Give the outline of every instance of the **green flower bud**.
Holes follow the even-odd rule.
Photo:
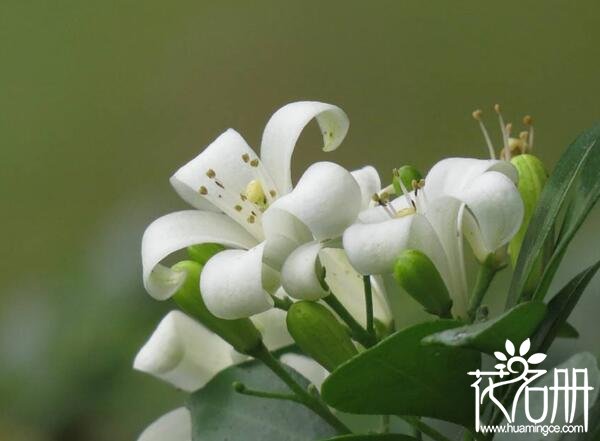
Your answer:
[[[321,304],[309,301],[300,301],[293,304],[288,311],[286,321],[289,332],[301,349],[329,371],[333,371],[340,365],[357,354],[357,350],[350,338],[347,330],[336,318],[331,311]]]
[[[203,243],[205,244],[194,245],[187,248],[188,256],[189,254],[190,259],[199,263],[204,266],[208,260],[214,255],[219,252],[225,249],[222,245],[215,243]]]
[[[173,297],[178,306],[186,313],[197,320],[209,329],[218,335],[230,344],[240,353],[248,354],[259,348],[262,342],[262,336],[251,320],[247,318],[243,319],[227,320],[216,317],[209,311],[205,305],[200,292],[200,274],[203,266],[197,262],[186,260],[176,264],[171,268],[176,271],[185,271],[187,276],[184,282]]]
[[[405,165],[396,170],[395,168],[393,175],[393,184],[394,190],[397,195],[403,194],[400,184],[400,181],[409,192],[413,189],[413,182],[420,182],[422,178],[421,173],[414,167],[409,165]]]
[[[542,162],[536,157],[530,154],[522,154],[511,159],[511,163],[516,167],[519,177],[518,189],[524,203],[524,215],[523,222],[519,230],[510,243],[509,250],[513,267],[516,263],[527,228],[535,210],[542,191],[548,177],[548,174]]]
[[[437,315],[443,318],[447,318],[451,317],[450,311],[452,306],[452,301],[446,286],[437,269],[429,257],[420,251],[412,249],[403,251],[396,261],[394,268],[394,277],[401,287],[412,297],[423,306],[427,312]]]

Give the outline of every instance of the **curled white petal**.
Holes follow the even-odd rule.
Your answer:
[[[320,390],[322,384],[328,375],[328,371],[312,359],[302,355],[294,353],[286,353],[279,358],[281,362],[291,367],[307,379]]]
[[[200,282],[202,295],[206,306],[215,316],[226,319],[235,319],[247,317],[266,311],[273,306],[273,301],[269,293],[277,288],[278,284],[277,275],[274,270],[263,264],[263,255],[265,244],[263,243],[247,251],[237,250],[225,250],[215,255],[208,261],[203,269]]]
[[[469,209],[464,224],[465,234],[478,258],[483,261],[487,256],[509,242],[519,229],[524,215],[524,205],[516,186],[503,174],[492,171],[483,174],[474,179],[468,189],[463,192],[462,199]]]
[[[317,300],[328,295],[328,292],[324,289],[319,280],[322,275],[322,267],[319,260],[319,253],[323,247],[323,242],[312,242],[301,246],[292,252],[285,262],[282,269],[281,276],[281,283],[286,292],[293,298],[307,300]]]
[[[273,209],[286,211],[300,220],[312,233],[317,240],[337,237],[357,218],[361,205],[361,191],[356,181],[348,171],[339,165],[329,162],[317,162],[309,167],[302,176],[293,191],[277,200],[265,213],[265,218],[269,215],[269,211]]]
[[[352,175],[355,179],[360,187],[362,204],[361,205],[361,209],[366,209],[369,205],[372,199],[373,194],[378,193],[381,189],[381,183],[379,175],[375,168],[371,166],[366,166],[362,168],[351,172]]]
[[[346,136],[349,126],[349,120],[343,110],[336,106],[324,103],[311,101],[304,101],[291,103],[281,108],[274,113],[268,122],[264,130],[261,145],[261,158],[265,167],[270,174],[280,194],[287,194],[292,188],[290,164],[293,151],[299,137],[304,127],[315,117],[322,132],[325,151],[331,151],[337,148]]]
[[[156,220],[148,226],[144,233],[142,241],[142,251],[143,279],[145,288],[151,296],[159,300],[165,300],[174,294],[184,279],[184,274],[171,270],[159,263],[171,253],[195,244],[210,243],[219,243],[225,246],[235,248],[250,248],[256,244],[256,240],[241,227],[223,214],[194,210],[188,210],[168,214]]]
[[[184,407],[180,407],[167,413],[156,420],[147,427],[138,438],[137,441],[192,441],[191,415],[188,409]]]
[[[170,179],[171,184],[180,196],[194,207],[203,208],[207,206],[205,201],[221,210],[253,234],[256,238],[263,239],[259,221],[247,222],[247,218],[256,207],[241,198],[250,182],[257,181],[265,192],[274,190],[272,182],[257,156],[238,132],[230,128],[218,137],[196,157],[178,169]]]
[[[231,356],[232,347],[215,334],[180,311],[171,311],[162,320],[150,338],[137,354],[134,363],[134,369],[147,373],[170,383],[176,387],[189,392],[194,391],[202,387],[219,372],[233,364]]]
[[[270,351],[274,351],[293,344],[293,339],[288,331],[286,321],[286,312],[279,309],[273,308],[269,310],[253,316],[252,321],[262,334],[263,342]]]

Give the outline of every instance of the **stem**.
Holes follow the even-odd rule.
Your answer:
[[[389,433],[390,429],[390,416],[388,415],[382,415],[381,418],[381,428],[380,433],[385,434]]]
[[[240,394],[250,396],[262,398],[284,400],[297,402],[301,402],[296,395],[292,394],[288,394],[274,393],[265,391],[261,391],[248,388],[242,383],[238,382],[234,382],[232,385],[235,391]]]
[[[363,278],[364,291],[365,295],[366,317],[366,329],[368,333],[374,337],[376,337],[374,326],[373,311],[373,301],[371,281],[369,275],[365,275]]]
[[[366,348],[368,348],[376,344],[377,342],[376,338],[365,330],[354,318],[332,292],[323,299],[338,315],[348,326],[352,333],[352,337]]]
[[[490,285],[495,275],[503,267],[497,263],[495,255],[490,255],[480,267],[479,270],[474,288],[471,297],[467,314],[470,322],[472,323],[476,318],[477,312]]]
[[[436,441],[452,441],[441,433],[416,417],[408,416],[404,416],[400,418],[419,431]]]
[[[283,311],[288,311],[291,306],[293,302],[289,297],[285,297],[282,299],[275,296],[272,296],[272,297],[274,304],[273,306],[278,309],[285,310]]]
[[[310,409],[318,415],[334,428],[343,434],[348,434],[352,432],[338,419],[334,416],[326,405],[319,399],[312,395],[299,384],[294,379],[278,360],[277,360],[263,344],[258,349],[251,354],[253,357],[261,361],[287,385],[294,393],[299,403]]]

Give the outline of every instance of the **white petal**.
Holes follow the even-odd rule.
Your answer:
[[[156,420],[145,429],[136,441],[192,441],[191,415],[188,409],[184,407],[180,407],[162,416]]]
[[[185,278],[184,274],[173,271],[159,263],[171,253],[192,245],[206,243],[219,243],[225,246],[235,248],[250,248],[256,244],[256,240],[242,228],[224,214],[194,210],[189,210],[168,214],[156,220],[146,228],[142,241],[142,257],[144,286],[150,295],[159,300],[165,300],[174,294]]]
[[[327,370],[312,359],[308,357],[294,353],[286,353],[279,358],[281,362],[291,367],[307,379],[320,390],[323,381],[327,378],[328,374]]]
[[[293,191],[277,200],[267,211],[264,216],[267,217],[271,208],[286,211],[300,220],[313,234],[317,240],[337,237],[357,218],[361,205],[361,191],[356,181],[348,171],[339,165],[329,162],[319,162],[310,166],[302,176]]]
[[[176,171],[169,181],[182,198],[194,206],[203,208],[207,205],[203,200],[208,201],[236,221],[256,237],[262,240],[262,232],[259,219],[252,223],[246,222],[252,211],[258,214],[257,207],[241,197],[249,183],[254,180],[260,182],[265,192],[273,190],[272,182],[255,153],[236,130],[230,129],[221,135],[207,147],[196,157]],[[252,161],[256,161],[254,166],[250,165]],[[201,189],[205,195],[200,194]]]
[[[247,251],[235,250],[225,250],[212,257],[206,264],[202,271],[200,285],[203,298],[207,307],[215,316],[226,319],[235,319],[247,317],[263,312],[271,308],[274,304],[269,291],[277,288],[276,273],[266,265],[263,264],[263,255],[265,242]]]
[[[313,240],[312,234],[306,225],[301,222],[297,217],[285,210],[277,207],[277,201],[267,209],[262,218],[264,233],[266,238],[269,239],[279,236],[286,237],[298,245]]]
[[[362,202],[361,209],[365,209],[369,207],[373,194],[378,193],[381,189],[381,182],[378,173],[374,167],[370,166],[367,166],[357,170],[350,172],[357,182],[360,188]]]
[[[273,308],[269,310],[253,316],[251,320],[252,320],[261,333],[263,338],[263,342],[270,351],[275,351],[295,343],[288,331],[286,321],[286,312],[279,309]]]
[[[489,171],[496,171],[503,174],[516,183],[518,179],[518,174],[514,166],[507,161],[499,160],[484,160],[469,158],[447,158],[435,164],[425,178],[425,187],[424,191],[429,199],[444,195],[450,195],[460,199],[463,191],[471,186],[471,182],[476,178],[482,174]]]
[[[515,349],[514,345],[511,341],[507,339],[505,342],[505,349],[507,353],[511,356],[514,356],[515,354]]]
[[[522,356],[526,355],[531,347],[531,342],[529,338],[525,340],[524,340],[520,346],[519,351],[519,355]]]
[[[524,215],[524,206],[518,190],[511,180],[501,173],[495,172],[486,172],[473,180],[469,188],[463,192],[462,199],[467,205],[469,209],[468,214],[465,219],[465,234],[478,258],[482,261],[490,254],[509,242],[519,229]]]
[[[323,242],[312,242],[301,246],[292,252],[285,262],[282,269],[281,276],[281,283],[286,292],[293,298],[305,300],[317,300],[328,295],[328,293],[322,286],[319,280],[322,269],[319,259],[319,253],[323,247]]]
[[[324,151],[331,151],[337,148],[345,137],[349,127],[349,121],[347,116],[341,109],[336,106],[324,103],[304,101],[291,103],[281,108],[275,112],[268,122],[264,130],[261,145],[261,158],[265,167],[270,174],[280,194],[285,194],[291,191],[292,187],[290,164],[293,151],[296,143],[303,129],[315,117],[323,134]]]
[[[150,338],[137,354],[134,363],[134,369],[145,372],[170,383],[184,391],[191,392],[201,388],[219,372],[233,364],[231,356],[232,347],[218,336],[180,311],[171,311],[162,320]]]
[[[366,326],[366,313],[363,278],[351,265],[343,249],[327,248],[321,251],[320,256],[322,264],[326,269],[326,282],[330,289],[336,296],[348,311],[364,326]],[[389,324],[392,317],[383,292],[374,282],[372,286],[374,316],[385,324]]]

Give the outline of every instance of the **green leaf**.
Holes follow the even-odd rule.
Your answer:
[[[473,423],[473,394],[467,372],[477,369],[480,364],[480,356],[477,352],[460,348],[452,348],[421,345],[421,340],[428,335],[460,326],[460,322],[452,320],[438,320],[433,322],[422,323],[400,331],[342,365],[331,374],[322,386],[322,397],[330,405],[339,410],[360,414],[379,414],[425,416],[446,420],[470,427]]]
[[[583,352],[575,355],[554,368],[559,369],[566,369],[570,374],[573,369],[587,369],[589,386],[593,387],[589,394],[588,409],[597,401],[600,384],[600,372],[595,358],[591,353]],[[555,421],[551,422],[553,410],[552,394],[545,398],[538,392],[531,392],[529,400],[529,408],[531,416],[535,418],[542,416],[544,406],[547,405],[547,418],[536,424],[543,425],[557,425],[561,426],[568,423],[564,420],[564,400],[559,400]],[[519,433],[518,438],[512,433],[499,433],[494,437],[494,441],[511,441],[516,439],[526,441],[554,441],[560,439],[560,434],[550,433],[544,436],[540,433],[528,432],[530,433]],[[527,425],[531,424],[525,413],[525,396],[519,398],[516,410],[514,425]],[[540,388],[546,387],[550,390],[554,383],[554,369],[549,369],[547,373],[534,383],[531,387]],[[575,396],[576,401],[575,412],[575,419],[583,415],[584,408],[583,393],[579,392]],[[500,425],[507,424],[505,419]]]
[[[416,441],[415,438],[407,435],[397,434],[369,434],[365,435],[346,435],[330,438],[323,441]]]
[[[499,317],[483,322],[447,330],[423,338],[423,344],[432,345],[442,345],[450,347],[460,347],[474,349],[485,353],[492,354],[500,348],[504,347],[506,339],[519,342],[524,340],[533,335],[546,313],[546,306],[540,302],[528,302],[519,305],[504,313]]]
[[[546,315],[535,335],[534,342],[534,347],[539,351],[546,351],[554,340],[557,335],[559,330],[564,324],[585,290],[585,289],[600,267],[600,261],[589,267],[577,275],[560,290],[551,300],[548,304],[548,310]]]
[[[580,335],[578,331],[574,326],[567,322],[565,322],[557,329],[557,333],[556,338],[573,339],[577,339]]]
[[[232,383],[239,380],[249,388],[270,392],[290,394],[288,387],[266,367],[258,362],[251,362],[238,366],[230,367],[219,374],[202,389],[192,394],[186,403],[192,415],[192,440],[197,441],[236,441],[259,440],[298,441],[309,441],[333,436],[337,433],[326,423],[305,407],[295,402],[259,398],[242,395],[233,390]],[[304,386],[308,386],[308,381],[295,371],[288,369],[295,379]]]
[[[543,299],[568,245],[591,209],[600,196],[600,143],[597,142],[600,137],[600,123],[582,134],[573,142],[562,156],[546,184],[542,193],[536,210],[532,218],[523,242],[508,296],[508,307],[513,306],[522,299],[527,281],[535,266],[536,260],[541,256],[548,241],[554,244],[553,231],[561,232],[533,297],[534,301]],[[567,207],[562,227],[555,229],[561,210]]]

